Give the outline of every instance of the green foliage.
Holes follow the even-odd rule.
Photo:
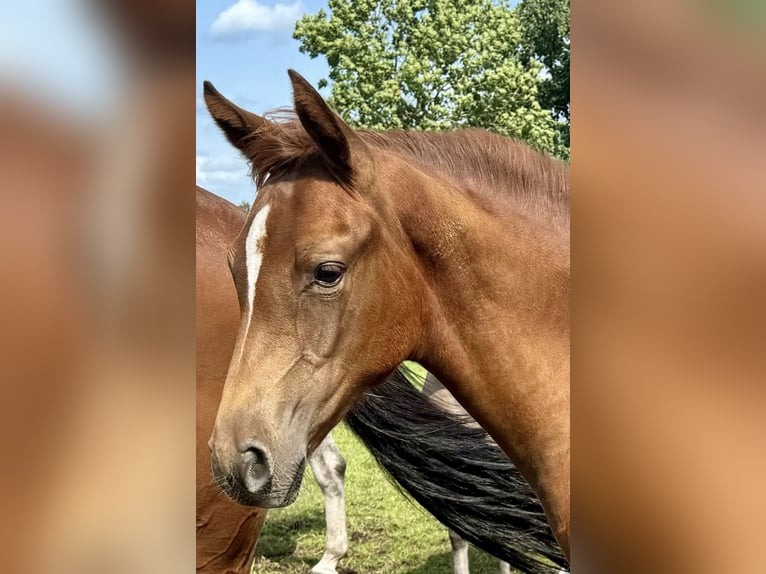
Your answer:
[[[524,57],[528,60],[537,60],[545,66],[546,77],[541,81],[539,99],[542,106],[552,112],[554,118],[558,120],[563,142],[569,147],[570,137],[569,133],[570,123],[570,0],[522,0],[518,8],[519,16],[522,26]]]
[[[525,140],[535,147],[564,157],[568,156],[559,125],[549,106],[541,102],[542,64],[525,45],[525,33],[517,10],[510,8],[506,0],[329,0],[330,15],[321,9],[317,14],[304,16],[296,25],[294,37],[302,42],[301,51],[313,57],[324,55],[329,65],[332,84],[331,104],[354,126],[376,129],[444,129],[469,126],[480,127]]]
[[[242,200],[238,205],[238,207],[247,213],[249,212],[251,207],[251,203],[245,200]]]

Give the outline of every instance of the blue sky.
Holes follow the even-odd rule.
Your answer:
[[[203,80],[211,80],[222,94],[239,105],[256,113],[292,105],[291,90],[286,69],[294,68],[315,85],[329,71],[324,58],[312,59],[299,52],[299,42],[292,39],[295,22],[302,14],[314,14],[321,8],[326,8],[326,0],[280,0],[208,0],[197,2],[196,68],[197,80],[196,144],[197,168],[197,183],[205,188],[234,202],[252,201],[256,190],[248,175],[247,164],[221,134],[205,109],[201,91]],[[330,95],[328,87],[323,95]]]

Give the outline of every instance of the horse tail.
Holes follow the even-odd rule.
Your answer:
[[[360,438],[395,484],[445,525],[476,546],[509,563],[511,567],[529,574],[552,574],[569,565],[555,540],[538,499],[517,469],[483,429],[473,426],[471,417],[446,413],[412,386],[401,367],[384,383],[368,392],[345,417],[349,427]]]

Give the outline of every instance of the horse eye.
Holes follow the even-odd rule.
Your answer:
[[[324,287],[331,287],[337,285],[341,279],[345,271],[345,267],[341,264],[337,263],[323,263],[316,267],[313,278],[315,282]]]

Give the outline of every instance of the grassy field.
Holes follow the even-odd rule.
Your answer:
[[[339,565],[339,572],[349,574],[450,574],[452,570],[450,546],[446,529],[422,509],[406,499],[386,479],[369,453],[343,424],[333,431],[334,439],[347,460],[346,487],[347,514],[349,537],[349,552]],[[325,530],[322,495],[308,469],[301,493],[295,504],[284,509],[270,511],[267,522],[257,546],[257,557],[253,572],[257,574],[307,574],[324,552]],[[497,574],[499,561],[471,548],[471,574]]]

